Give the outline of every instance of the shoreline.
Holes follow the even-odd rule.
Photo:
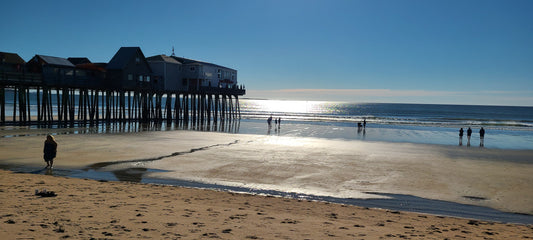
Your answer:
[[[461,126],[448,127],[424,125],[368,123],[368,128],[357,129],[356,122],[329,122],[315,121],[285,120],[282,127],[278,128],[274,127],[268,128],[264,120],[256,118],[249,118],[236,121],[222,122],[218,124],[178,126],[174,123],[168,124],[164,122],[159,124],[153,123],[146,125],[140,123],[116,122],[109,124],[103,122],[91,127],[76,124],[70,128],[62,128],[54,125],[50,128],[43,128],[39,126],[23,126],[11,125],[0,128],[3,132],[0,138],[23,137],[27,135],[24,130],[40,131],[41,135],[49,133],[60,135],[79,134],[117,134],[136,133],[148,131],[191,131],[264,136],[313,137],[324,139],[338,139],[350,141],[378,142],[395,143],[431,144],[447,146],[459,146],[458,130]],[[483,147],[479,146],[480,140],[476,128],[472,136],[471,146],[467,146],[466,134],[463,140],[463,145],[458,147],[497,149],[506,150],[533,150],[533,136],[530,131],[493,128],[485,128],[488,132],[485,138],[485,143]]]
[[[532,225],[506,224],[460,218],[436,216],[427,214],[379,209],[316,201],[224,192],[219,191],[136,183],[99,181],[31,174],[17,173],[0,170],[1,194],[0,234],[8,239],[21,238],[55,239],[62,238],[148,238],[171,239],[179,238],[190,239],[209,238],[238,239],[273,239],[376,238],[409,238],[413,239],[444,238],[484,239],[488,238],[513,239],[533,237],[533,229]],[[44,188],[56,193],[58,197],[40,197],[34,195],[34,190]]]

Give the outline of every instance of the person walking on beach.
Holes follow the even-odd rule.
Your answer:
[[[482,126],[479,132],[480,136],[480,147],[483,147],[484,145],[484,139],[485,131],[483,127]]]
[[[272,117],[271,115],[267,120],[268,126],[269,127],[271,127]]]
[[[366,117],[363,122],[363,128],[366,128]]]
[[[460,128],[459,133],[459,146],[462,146],[462,144],[464,132],[463,128]]]
[[[43,148],[44,157],[43,155],[44,160],[47,164],[47,168],[53,168],[53,160],[56,156],[57,150],[57,143],[54,138],[53,136],[49,135],[48,134],[44,144],[44,150]]]
[[[473,130],[469,127],[467,131],[467,146],[470,146],[470,142],[472,131]]]
[[[281,122],[281,118],[278,118],[278,128],[280,128]]]

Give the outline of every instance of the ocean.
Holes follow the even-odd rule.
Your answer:
[[[482,126],[486,131],[484,147],[506,149],[533,149],[533,107],[454,105],[423,104],[369,103],[350,103],[306,101],[260,100],[244,99],[240,101],[242,118],[239,129],[239,133],[258,134],[275,134],[289,136],[332,138],[354,140],[421,143],[455,145],[459,145],[459,129],[463,127],[465,134],[462,145],[467,146],[466,131],[469,127],[473,130],[471,146],[479,145],[479,131]],[[281,118],[279,129],[275,126],[270,130],[267,125],[267,119],[270,115],[275,119]],[[366,120],[366,127],[361,129],[356,126]]]

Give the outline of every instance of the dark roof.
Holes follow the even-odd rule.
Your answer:
[[[14,53],[0,52],[0,63],[19,64],[24,64],[25,62],[18,54]]]
[[[124,69],[127,65],[131,59],[131,58],[135,56],[135,54],[139,53],[145,61],[144,56],[144,55],[141,50],[140,47],[121,47],[109,62],[107,65],[107,69]]]
[[[84,57],[69,57],[68,59],[72,64],[76,65],[80,64],[84,64],[91,63],[91,62],[88,58]]]
[[[147,60],[149,62],[156,62],[156,61],[160,62],[160,61],[169,63],[180,64],[181,66],[181,63],[175,59],[171,57],[164,55],[155,55],[157,56],[148,57]]]
[[[232,70],[236,71],[237,70],[233,69],[219,65],[211,63],[201,61],[190,59],[174,56],[171,57],[175,59],[178,61],[183,64],[197,64],[208,65],[213,66],[219,68],[223,68]]]
[[[90,70],[104,72],[106,72],[105,65],[103,65],[95,63],[85,63],[81,64],[78,64],[77,63],[76,68]]]
[[[75,67],[70,61],[64,58],[50,56],[40,55],[35,55],[38,57],[43,60],[46,64],[53,65],[62,66]]]

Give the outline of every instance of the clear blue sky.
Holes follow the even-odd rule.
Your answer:
[[[64,57],[87,57],[94,62],[108,62],[121,46],[140,46],[147,57],[159,54],[170,55],[173,45],[177,55],[215,63],[237,69],[239,82],[245,85],[248,91],[247,97],[279,99],[328,100],[356,102],[402,102],[470,104],[523,105],[533,106],[533,0],[471,0],[368,0],[308,0],[179,1],[70,1],[3,1],[0,19],[0,51],[13,52],[28,60],[36,54]]]

